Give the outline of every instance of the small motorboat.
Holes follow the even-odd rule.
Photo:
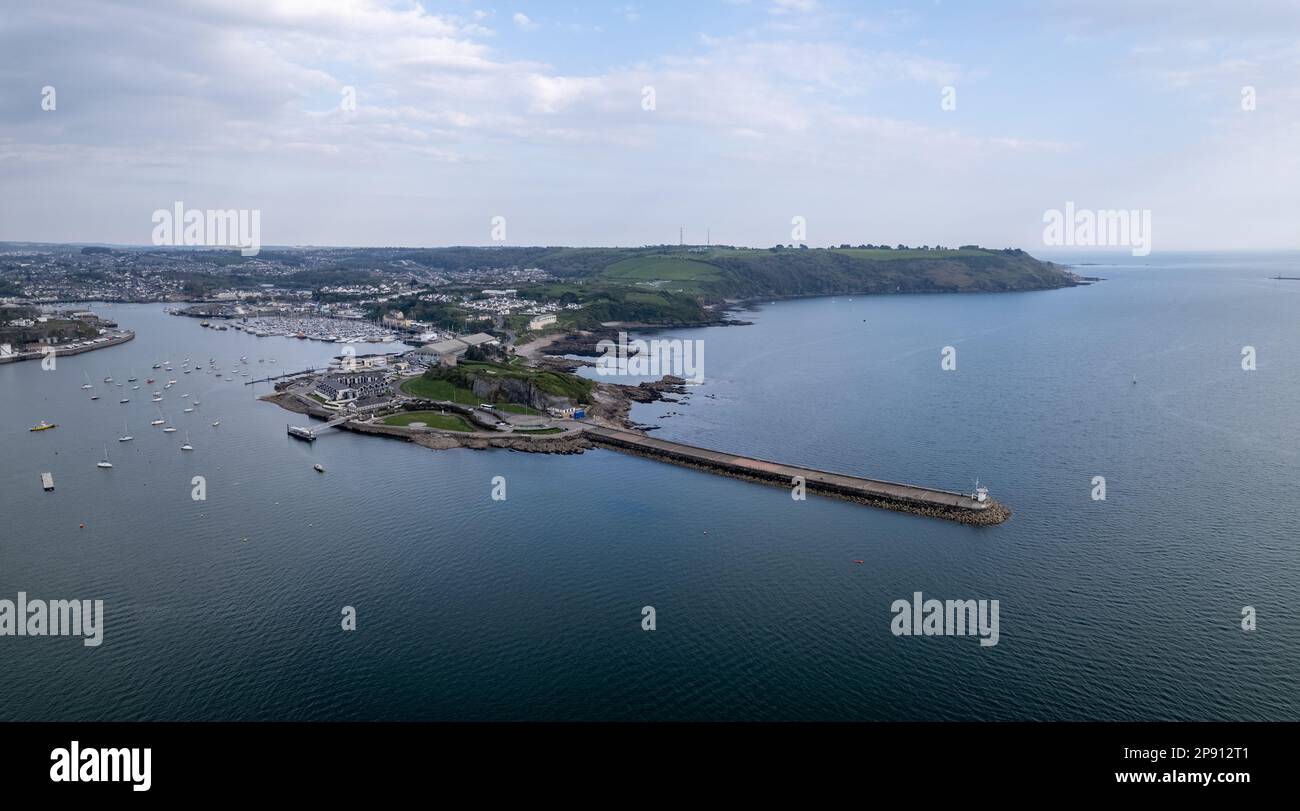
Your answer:
[[[29,429],[32,432],[43,431],[53,429],[58,427],[57,424],[49,423],[43,420],[41,420],[38,424]]]
[[[321,473],[325,472],[324,466],[318,463],[313,465],[313,469]]]

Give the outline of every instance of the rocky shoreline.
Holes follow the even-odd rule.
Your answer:
[[[433,429],[419,429],[359,422],[347,422],[336,426],[341,430],[402,440],[435,450],[462,448],[478,450],[495,449],[548,454],[579,454],[593,448],[603,448],[754,483],[785,487],[784,483],[722,467],[705,465],[666,455],[646,453],[606,442],[593,442],[581,429],[561,435],[527,436],[508,434],[463,433]],[[993,526],[1004,522],[1011,517],[1010,507],[994,501],[984,510],[971,510],[850,494],[810,483],[808,488],[811,493],[883,509],[952,521],[974,526]],[[595,417],[602,423],[625,429],[634,427],[626,417],[632,402],[647,402],[663,398],[663,393],[682,390],[685,382],[679,378],[667,378],[635,387],[602,385],[597,390],[597,399],[604,398]],[[336,413],[287,392],[278,392],[260,398],[289,411],[326,419],[337,417]]]
[[[468,433],[430,429],[414,429],[398,426],[357,422],[347,422],[336,426],[339,430],[403,440],[435,450],[466,448],[480,450],[493,448],[533,453],[556,454],[576,454],[594,447],[580,431],[560,435],[526,436],[515,434],[498,434]],[[302,397],[286,392],[279,392],[259,398],[289,411],[328,420],[338,417],[337,413],[303,401]]]

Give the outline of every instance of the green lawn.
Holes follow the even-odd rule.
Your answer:
[[[472,432],[477,429],[459,415],[428,411],[414,411],[390,416],[384,419],[384,424],[399,426],[408,426],[413,422],[424,422],[426,427],[453,431]]]
[[[448,401],[463,405],[477,406],[483,401],[469,389],[457,387],[450,381],[444,379],[432,380],[423,377],[419,377],[404,382],[401,386],[402,391],[411,396],[434,400]]]
[[[497,403],[494,407],[498,410],[516,414],[527,415],[540,415],[541,412],[528,406],[511,403]]]

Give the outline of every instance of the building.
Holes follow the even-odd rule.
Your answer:
[[[542,329],[547,326],[556,323],[558,317],[554,314],[543,314],[532,317],[528,324],[528,331],[536,331]]]
[[[456,339],[449,339],[425,345],[408,353],[407,357],[413,362],[423,364],[427,366],[444,365],[454,365],[459,357],[465,354],[469,347],[464,341]]]
[[[584,419],[586,407],[582,404],[565,408],[549,407],[546,409],[550,416],[561,419]]]
[[[466,336],[461,336],[458,340],[464,343],[468,346],[474,347],[487,345],[488,346],[494,346],[499,344],[498,339],[489,334],[481,332]]]
[[[372,354],[358,355],[346,353],[335,356],[335,365],[344,371],[363,370],[384,368],[389,365],[390,357],[386,354]]]
[[[331,402],[349,402],[391,394],[391,386],[387,373],[369,370],[352,371],[325,375],[316,384],[313,392]]]

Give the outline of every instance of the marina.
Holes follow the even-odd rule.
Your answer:
[[[230,316],[224,323],[216,324],[206,320],[201,322],[201,326],[220,331],[231,330],[240,331],[258,338],[285,337],[324,342],[348,344],[359,343],[391,343],[397,341],[397,336],[390,330],[361,319],[340,318],[324,316],[255,315],[251,316]],[[182,310],[173,314],[186,315]]]

